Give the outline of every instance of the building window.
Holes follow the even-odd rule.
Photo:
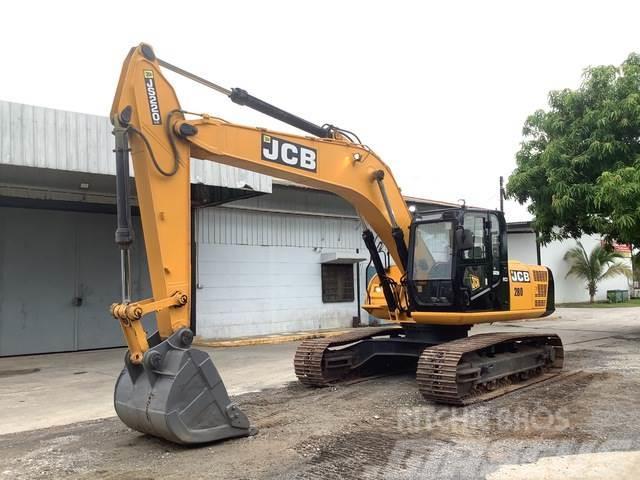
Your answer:
[[[322,297],[323,303],[350,302],[354,302],[354,281],[353,268],[352,264],[321,264],[322,272]]]

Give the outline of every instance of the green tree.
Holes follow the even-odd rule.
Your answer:
[[[577,245],[566,252],[563,259],[571,265],[566,277],[572,276],[585,280],[587,289],[590,297],[590,303],[593,303],[599,282],[606,279],[621,275],[625,275],[628,279],[632,274],[631,268],[625,264],[620,262],[619,259],[623,258],[621,254],[597,244],[588,254],[581,242],[577,241]]]
[[[599,66],[586,69],[580,87],[575,90],[567,89],[549,92],[549,109],[537,111],[528,117],[523,128],[523,141],[516,155],[517,167],[509,178],[507,194],[521,203],[530,202],[529,210],[535,217],[534,223],[543,244],[555,239],[577,238],[584,234],[602,233],[608,242],[615,241],[627,244],[640,244],[640,55],[633,53],[619,66]]]

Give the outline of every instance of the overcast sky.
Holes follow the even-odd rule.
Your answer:
[[[496,2],[342,1],[169,1],[36,2],[3,2],[0,35],[0,99],[107,116],[120,69],[129,48],[143,41],[151,44],[159,57],[227,87],[243,87],[256,96],[319,124],[331,123],[354,131],[386,161],[406,195],[453,201],[463,198],[470,204],[492,208],[498,207],[498,177],[512,172],[525,118],[536,109],[545,107],[548,90],[577,86],[587,65],[618,64],[632,51],[640,51],[640,1],[514,1]],[[290,127],[230,102],[227,98],[195,84],[176,78],[174,83],[183,108],[215,114],[234,122],[290,131]],[[511,221],[529,218],[525,209],[509,202],[506,217]]]

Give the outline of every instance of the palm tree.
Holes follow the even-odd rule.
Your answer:
[[[623,258],[621,254],[600,245],[595,246],[588,255],[582,243],[577,241],[577,246],[568,250],[564,256],[564,260],[570,263],[570,268],[565,278],[572,276],[586,280],[586,287],[590,296],[590,303],[594,303],[594,298],[597,291],[597,286],[600,281],[620,275],[624,275],[629,278],[632,274],[631,268],[625,264],[618,261]]]

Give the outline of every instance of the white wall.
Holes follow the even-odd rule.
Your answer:
[[[555,281],[555,287],[556,303],[562,303],[583,302],[589,300],[589,295],[584,282],[574,277],[565,278],[570,266],[563,258],[567,250],[577,245],[574,239],[561,241],[555,241],[541,248],[541,256],[542,264],[548,266],[552,270]],[[628,280],[623,275],[612,279],[606,280],[599,284],[596,296],[596,300],[606,300],[606,291],[613,289],[620,289],[624,290],[628,289]],[[585,235],[580,240],[588,253],[590,252],[592,248],[600,243],[600,236],[589,236]],[[631,263],[627,258],[624,261]]]
[[[316,252],[311,248],[265,246],[205,244],[200,246],[199,257],[199,276],[201,288],[197,292],[197,333],[206,338],[228,338],[317,329],[350,327],[352,323],[352,317],[357,316],[357,302],[335,303],[322,303],[322,296],[320,255],[338,249],[326,249]],[[361,271],[361,293],[364,294],[364,272]],[[366,311],[361,316],[366,321]]]
[[[276,187],[273,194],[236,202],[227,206],[198,209],[196,219],[196,236],[198,261],[197,282],[200,287],[196,293],[197,334],[207,338],[229,338],[318,329],[350,327],[354,316],[358,315],[357,300],[343,303],[322,303],[321,262],[322,254],[337,252],[343,257],[368,258],[361,236],[361,224],[348,204],[332,194],[313,190]],[[363,304],[366,293],[366,261],[360,263],[360,297]],[[361,318],[365,324],[368,319],[368,313],[362,309]]]
[[[536,265],[537,263],[536,238],[535,233],[508,233],[508,254],[509,260],[517,260],[526,264]]]

